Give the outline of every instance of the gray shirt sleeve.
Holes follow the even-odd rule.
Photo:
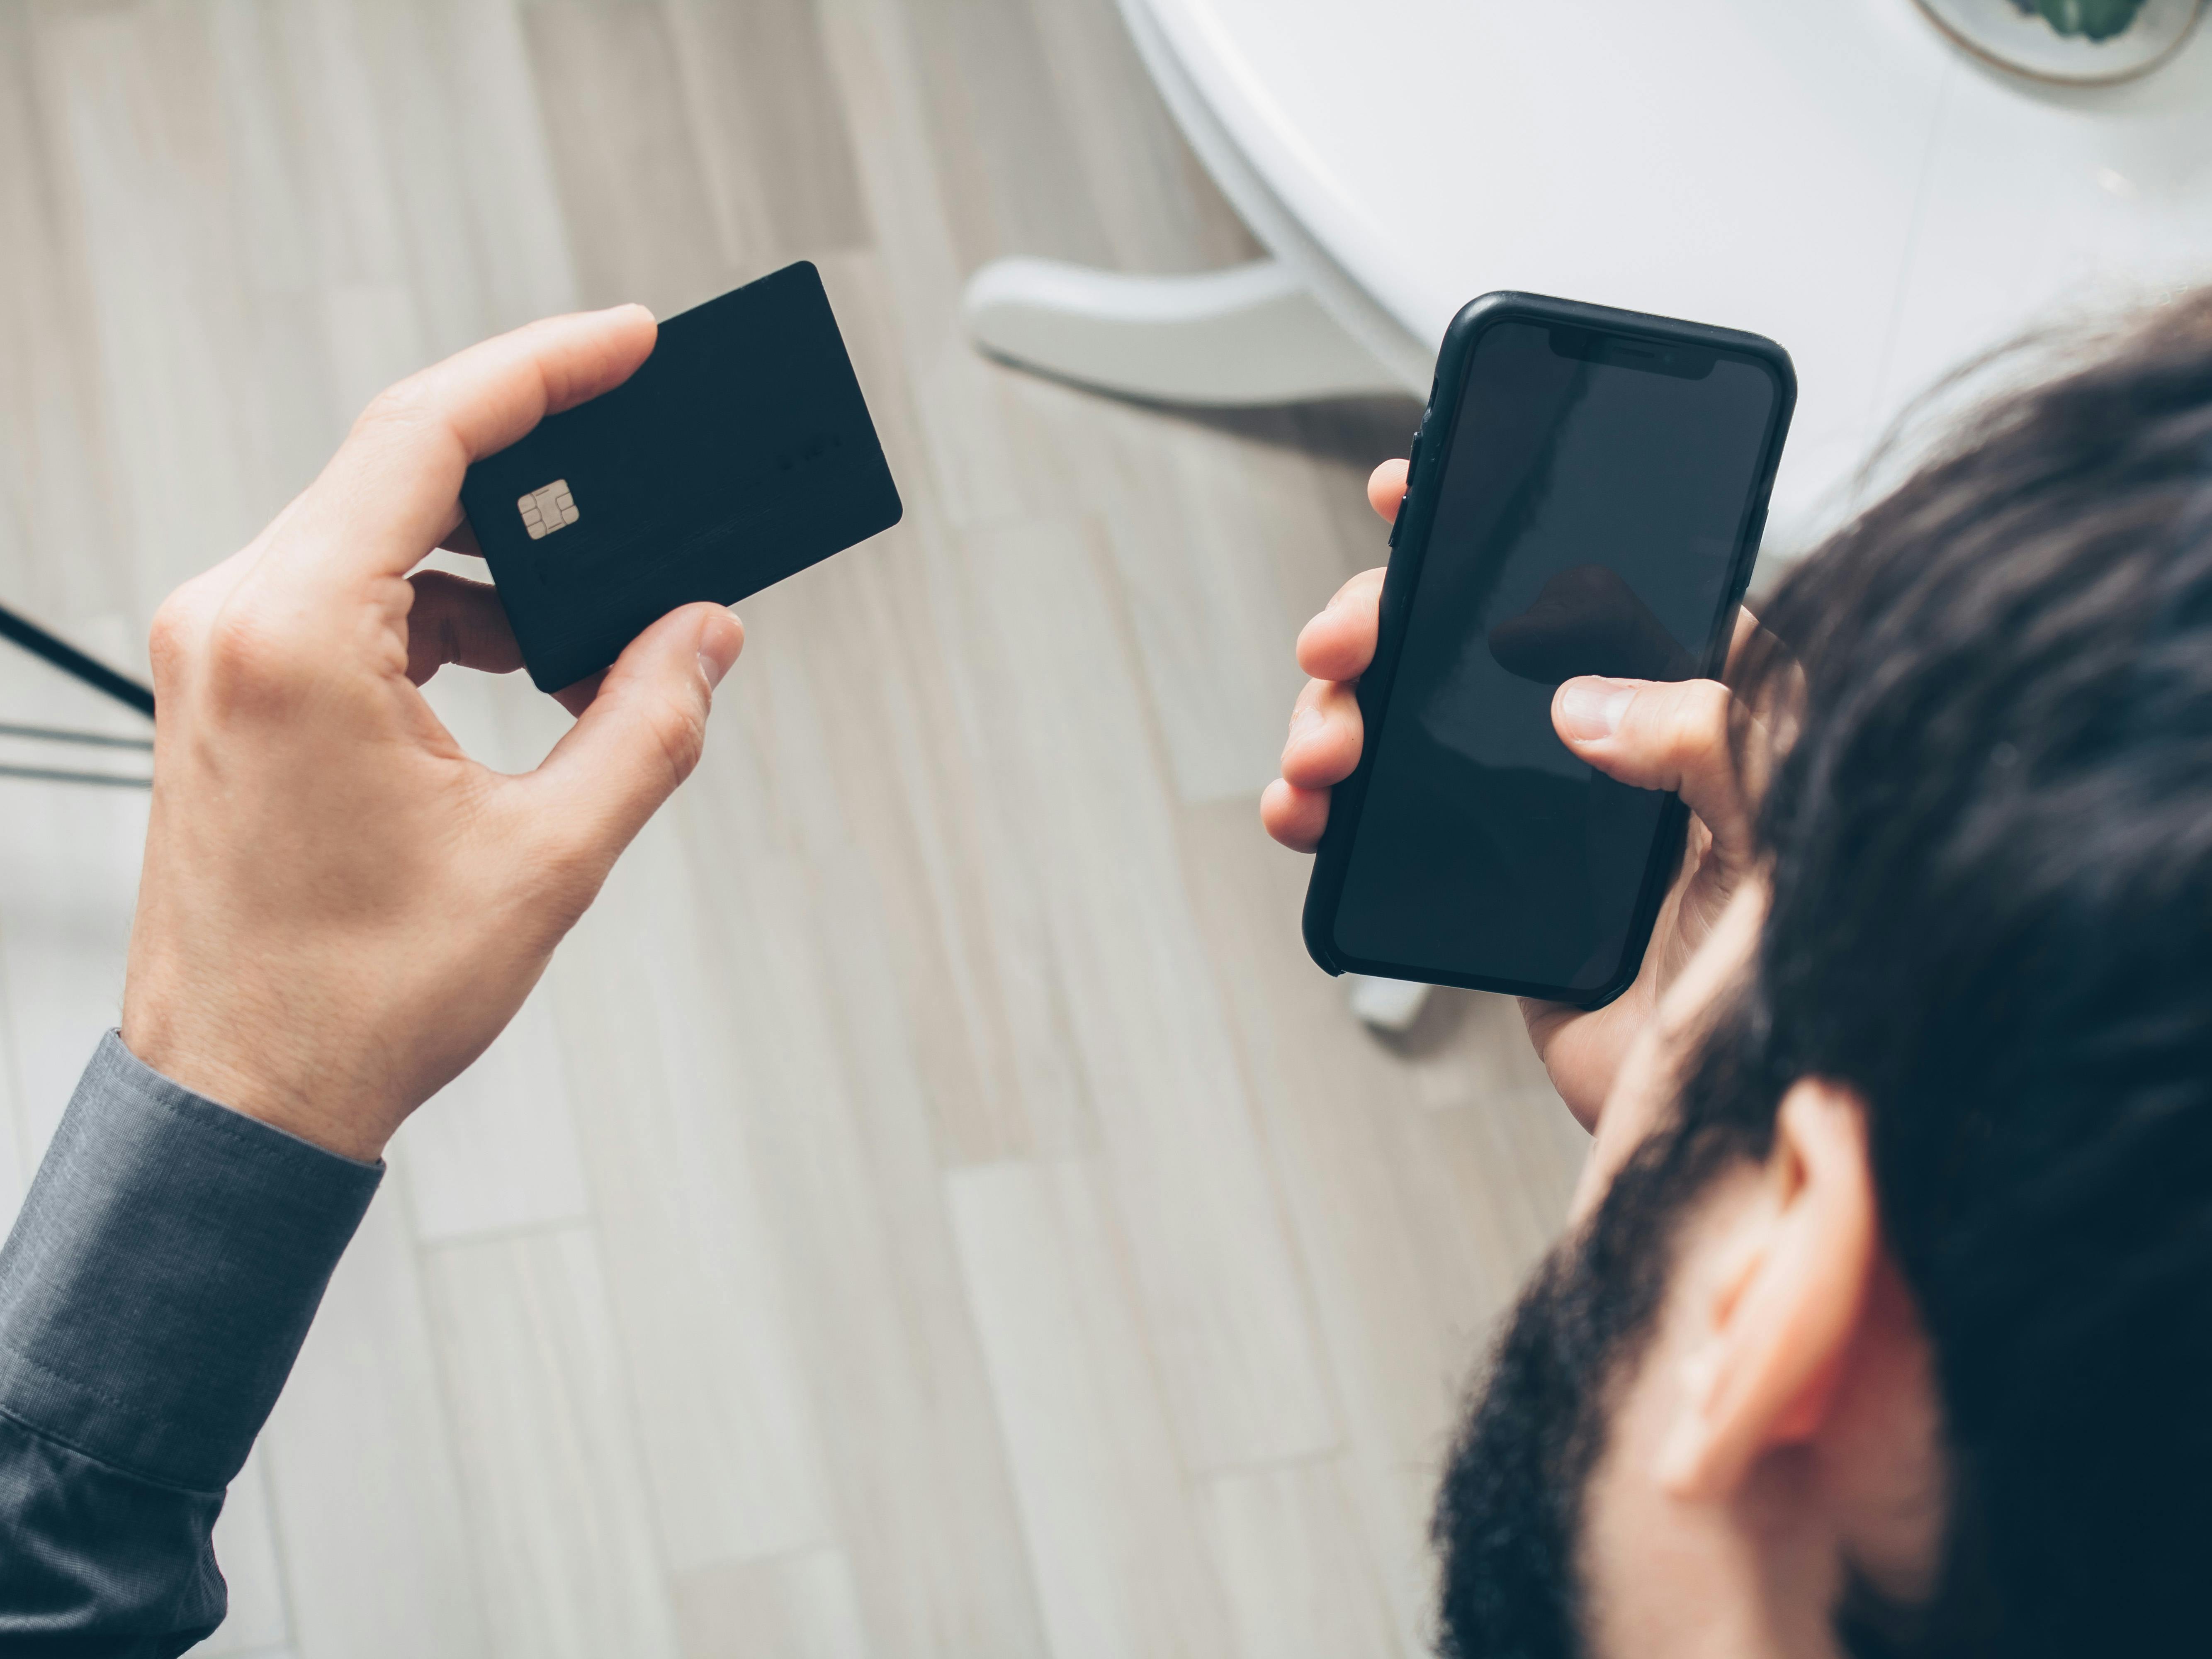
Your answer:
[[[209,1540],[223,1496],[278,1395],[332,1271],[380,1182],[383,1169],[341,1158],[195,1094],[143,1066],[111,1031],[82,1079],[0,1256],[0,1653],[67,1656],[173,1656],[207,1635],[222,1619],[226,1592]]]

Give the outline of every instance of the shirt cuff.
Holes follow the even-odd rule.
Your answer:
[[[0,1255],[0,1412],[30,1431],[126,1473],[178,1488],[219,1492],[236,1474],[283,1388],[331,1273],[381,1179],[383,1166],[349,1160],[199,1096],[143,1066],[111,1030],[84,1073]]]

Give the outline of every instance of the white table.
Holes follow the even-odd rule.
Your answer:
[[[1107,390],[1200,403],[1259,403],[1392,388],[1425,392],[1435,346],[1455,308],[1479,292],[1511,287],[1754,330],[1782,341],[1797,362],[1802,400],[1774,499],[1769,544],[1801,548],[1844,508],[1847,483],[1892,416],[1946,369],[2033,320],[2212,277],[2212,24],[2150,78],[2109,88],[2057,90],[1993,70],[1948,43],[1907,0],[1121,0],[1136,44],[1197,152],[1273,258],[1198,278],[1126,277],[1024,259],[985,268],[969,290],[970,325],[987,349]]]

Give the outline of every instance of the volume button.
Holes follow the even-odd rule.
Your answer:
[[[1407,489],[1393,520],[1388,545],[1395,551],[1400,526],[1404,520],[1407,502],[1410,498],[1411,485],[1419,461],[1426,424],[1425,415],[1410,443],[1407,459]]]
[[[1763,502],[1755,518],[1750,539],[1753,558],[1746,562],[1734,586],[1734,603],[1740,605],[1742,602],[1754,572],[1759,554],[1762,546],[1767,514],[1766,505]]]

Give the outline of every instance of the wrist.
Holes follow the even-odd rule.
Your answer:
[[[203,1028],[200,1022],[179,1020],[127,995],[119,1035],[125,1046],[142,1065],[207,1100],[349,1159],[368,1164],[380,1160],[396,1122],[386,1127],[384,1114],[373,1109],[347,1109],[357,1091],[289,1052],[287,1044],[267,1030],[247,1033]]]

